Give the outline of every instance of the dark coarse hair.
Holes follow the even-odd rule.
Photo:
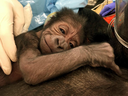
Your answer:
[[[78,13],[79,15],[86,19],[86,21],[84,25],[84,38],[89,40],[90,42],[91,43],[96,42],[100,42],[109,41],[112,36],[111,32],[112,34],[112,32],[111,28],[108,27],[108,23],[102,18],[104,17],[102,17],[93,11],[87,8],[85,8],[81,9]]]
[[[84,18],[80,18],[83,16],[79,16],[77,13],[73,12],[73,10],[65,7],[60,10],[61,11],[56,12],[56,15],[52,17],[51,18],[49,22],[47,22],[49,23],[45,25],[45,30],[47,28],[56,22],[61,21],[68,22],[69,24],[68,20],[70,19],[72,21],[72,25],[74,26],[78,26],[76,25],[81,24],[81,25],[85,24],[84,21],[85,23],[85,19]]]

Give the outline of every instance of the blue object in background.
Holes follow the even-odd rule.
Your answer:
[[[46,6],[50,13],[52,13],[58,11],[57,6],[56,8],[55,4],[57,0],[46,0]]]
[[[111,3],[107,5],[106,4],[102,10],[101,9],[100,15],[103,17],[108,15],[109,14],[115,13],[115,2]]]
[[[86,6],[88,2],[88,0],[57,0],[56,4],[55,5],[57,8],[58,9],[60,10],[61,8],[66,7],[72,9],[76,12],[78,12],[78,9]]]
[[[27,5],[29,3],[31,6],[33,15],[32,20],[30,25],[29,30],[31,30],[43,24],[44,24],[44,23],[46,19],[48,14],[50,13],[46,7],[45,3],[46,3],[47,0],[18,0],[23,6],[23,7]]]
[[[75,11],[73,12],[78,12],[79,8],[85,7],[87,5],[88,1],[89,0],[18,0],[23,6],[23,7],[27,5],[29,3],[31,6],[33,14],[33,17],[30,25],[29,30],[31,30],[45,23],[45,21],[47,17],[50,13],[56,12],[60,10],[64,7],[67,7],[73,10]]]

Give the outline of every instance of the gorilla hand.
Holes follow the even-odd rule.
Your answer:
[[[83,59],[89,62],[89,66],[90,65],[94,67],[102,67],[109,68],[114,71],[117,73],[115,74],[121,75],[121,71],[118,65],[115,64],[114,60],[114,56],[113,49],[110,45],[109,43],[102,43],[98,44],[94,44],[86,46],[81,46],[82,50],[81,49],[82,53],[83,54],[87,54],[86,59],[84,56],[84,58],[81,56]]]

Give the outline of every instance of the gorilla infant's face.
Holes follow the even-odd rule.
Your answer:
[[[52,53],[59,52],[73,48],[80,45],[82,41],[82,37],[80,33],[80,32],[81,27],[79,23],[76,27],[75,27],[71,25],[71,23],[66,22],[62,21],[58,21],[60,22],[57,22],[53,24],[49,27],[43,31],[40,39],[40,45],[41,51],[43,54],[47,54]]]

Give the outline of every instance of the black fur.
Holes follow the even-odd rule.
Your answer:
[[[84,27],[84,32],[85,38],[89,38],[88,39],[91,43],[98,42],[109,41],[109,40],[112,36],[111,31],[112,33],[111,29],[108,29],[108,25],[106,21],[96,13],[90,10],[90,9],[85,8],[82,10],[80,10],[78,14],[86,19],[86,21]],[[86,44],[86,41],[85,42]]]
[[[84,30],[84,34],[86,39],[87,39],[87,37],[90,42],[88,43],[94,43],[105,42],[103,41],[110,43],[111,46],[113,47],[115,56],[115,60],[116,64],[120,66],[120,67],[127,68],[128,68],[128,49],[124,47],[124,46],[120,44],[118,40],[116,38],[113,31],[115,30],[110,29],[113,27],[107,27],[109,26],[108,24],[101,16],[94,12],[89,9],[85,8],[83,10],[79,11],[79,15],[85,18],[86,19],[88,20],[85,23]],[[119,32],[122,32],[120,35],[123,36],[123,34],[125,34],[125,36],[128,36],[128,32],[126,32],[124,33],[122,31]],[[128,41],[128,38],[125,38],[126,41]],[[85,40],[85,44],[87,43]]]

